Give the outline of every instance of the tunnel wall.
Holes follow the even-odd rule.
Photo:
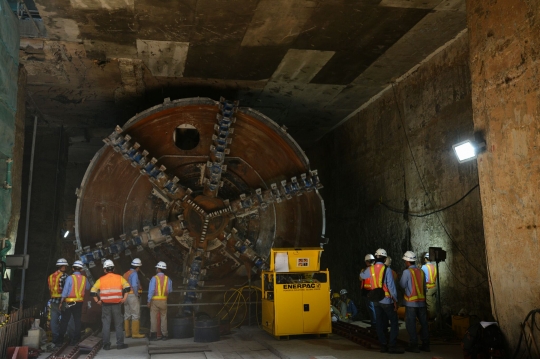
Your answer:
[[[539,248],[540,191],[539,187],[540,147],[540,79],[538,59],[540,44],[539,1],[510,0],[502,1],[480,0],[468,3],[468,22],[470,38],[473,116],[475,128],[485,133],[487,152],[481,155],[479,162],[479,171],[487,253],[491,265],[493,314],[497,317],[511,347],[516,347],[520,334],[520,325],[529,311],[540,307],[540,296],[538,292],[540,273],[537,268]]]
[[[429,57],[415,69],[381,93],[353,116],[316,143],[307,152],[313,167],[319,169],[324,187],[322,193],[327,209],[327,232],[330,242],[325,248],[322,265],[330,268],[332,289],[336,291],[346,287],[362,309],[358,276],[365,255],[383,247],[394,260],[392,266],[400,275],[405,266],[401,258],[405,250],[413,250],[419,255],[428,250],[428,246],[439,246],[448,251],[448,259],[440,265],[442,305],[455,314],[462,308],[488,318],[490,314],[489,293],[486,272],[485,249],[479,189],[475,189],[460,203],[442,212],[421,218],[403,215],[404,201],[408,200],[410,214],[424,214],[454,203],[478,183],[477,165],[475,161],[459,164],[452,151],[452,144],[462,141],[473,134],[468,39],[465,31]],[[393,208],[395,213],[382,205],[380,201]]]

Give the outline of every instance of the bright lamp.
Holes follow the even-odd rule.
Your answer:
[[[459,143],[453,145],[453,149],[460,163],[475,159],[481,148],[485,146],[485,143],[480,144],[476,144],[476,143],[470,140],[466,140]]]

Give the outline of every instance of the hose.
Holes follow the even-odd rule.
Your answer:
[[[525,320],[521,323],[525,324],[529,319],[532,315],[531,324],[531,332],[533,331],[535,327],[539,329],[536,323],[536,314],[540,313],[540,309],[535,309],[531,311],[530,311],[525,318]],[[520,349],[524,334],[524,330],[522,330],[519,339],[516,349],[512,358],[516,359]],[[530,356],[530,351],[529,353],[529,358]]]

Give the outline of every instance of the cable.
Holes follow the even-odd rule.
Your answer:
[[[463,287],[471,289],[475,289],[482,284],[489,281],[486,279],[479,283],[473,286],[469,286],[463,283],[458,279],[459,277],[454,274],[451,270],[449,265],[445,262],[443,262],[448,270],[457,282],[463,286]]]
[[[393,94],[400,121],[402,125],[408,147],[410,153],[422,186],[426,195],[433,206],[433,201],[425,185],[419,169],[414,155],[412,149],[409,138],[406,131],[405,126],[398,103],[394,83],[392,83]],[[447,230],[437,213],[435,213],[440,224],[443,228],[448,237],[456,248],[470,265],[474,269],[483,276],[487,276],[477,269],[467,257],[463,251],[459,247]]]
[[[428,213],[420,214],[416,214],[408,212],[408,215],[412,217],[416,217],[420,218],[424,217],[441,212],[454,206],[461,202],[464,199],[477,188],[479,187],[479,184],[474,185],[469,191],[458,200],[455,202],[447,206],[437,210]],[[405,211],[392,207],[381,201],[379,203],[385,207],[386,208],[394,212],[402,214],[405,214]]]

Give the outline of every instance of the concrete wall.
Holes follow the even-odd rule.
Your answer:
[[[18,21],[5,0],[0,0],[0,239],[6,237],[13,241],[15,240],[14,231],[10,230],[16,226],[16,218],[12,218],[12,213],[18,216],[18,210],[12,211],[12,206],[18,206],[20,199],[19,195],[20,183],[16,176],[11,181],[13,189],[4,189],[3,185],[7,178],[8,167],[5,160],[16,158],[11,171],[20,174],[21,134],[21,120],[24,115],[24,105],[17,118],[18,97],[19,65],[18,53],[19,45]],[[22,85],[27,81],[22,72],[21,79]]]
[[[539,250],[540,198],[540,149],[540,79],[538,59],[540,46],[540,24],[538,17],[540,10],[540,1],[510,0],[479,0],[468,3],[468,23],[470,35],[470,51],[474,124],[477,129],[485,132],[488,149],[478,160],[487,254],[490,266],[493,313],[497,318],[511,345],[516,346],[520,331],[519,324],[530,310],[540,307],[540,296],[538,292],[540,273],[537,268]]]
[[[327,206],[328,236],[330,240],[323,255],[323,266],[331,268],[332,287],[334,291],[347,288],[355,299],[360,302],[358,274],[363,265],[364,255],[382,247],[394,258],[393,267],[400,274],[404,267],[401,257],[406,250],[412,250],[419,254],[428,250],[428,246],[440,246],[448,251],[448,260],[440,266],[443,304],[456,313],[462,308],[489,317],[490,308],[486,269],[482,214],[478,187],[457,205],[440,213],[420,218],[393,212],[378,203],[381,201],[400,212],[404,210],[404,201],[407,200],[410,214],[423,214],[454,203],[478,183],[477,167],[475,161],[459,164],[453,154],[452,145],[473,134],[468,45],[468,37],[465,32],[430,57],[414,71],[366,105],[354,116],[326,136],[307,152],[313,167],[319,169],[325,188],[322,193]]]

